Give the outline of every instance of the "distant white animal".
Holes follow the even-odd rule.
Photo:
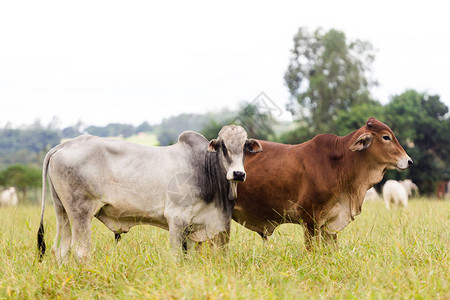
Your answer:
[[[365,201],[374,201],[378,199],[380,199],[380,197],[377,192],[375,188],[373,187],[372,187],[368,190],[367,191],[364,200]]]
[[[399,181],[405,189],[407,192],[409,197],[411,197],[413,194],[413,190],[414,192],[414,194],[419,195],[419,190],[417,185],[413,183],[411,179],[406,179],[402,181]]]
[[[3,206],[17,206],[18,204],[18,199],[15,188],[13,187],[11,187],[6,190],[3,191],[0,196],[0,205]]]
[[[450,198],[450,181],[448,181],[447,186],[447,191],[444,197],[445,200],[449,200]]]
[[[382,191],[384,202],[385,200],[386,208],[390,210],[390,204],[393,203],[391,204],[407,207],[408,205],[408,193],[401,183],[395,180],[388,180],[383,187]]]

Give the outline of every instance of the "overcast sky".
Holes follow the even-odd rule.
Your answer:
[[[235,108],[240,101],[252,101],[262,90],[283,109],[289,97],[283,78],[289,60],[293,37],[299,27],[306,26],[312,30],[320,26],[327,30],[333,28],[344,31],[349,39],[358,39],[370,41],[377,50],[373,77],[381,84],[372,90],[374,96],[384,104],[390,96],[399,94],[409,88],[440,95],[443,102],[450,106],[450,16],[445,1],[276,1],[150,1],[3,1],[0,5],[0,126],[10,123],[15,126],[33,123],[38,117],[45,125],[56,115],[61,121],[61,127],[73,124],[80,120],[88,124],[103,125],[112,122],[139,124],[144,121],[154,124],[169,116],[181,113],[201,113],[226,107]],[[284,112],[282,118],[289,119],[289,113]]]

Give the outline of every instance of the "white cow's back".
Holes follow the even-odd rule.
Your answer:
[[[406,190],[402,185],[402,184],[395,180],[388,180],[383,187],[382,191],[383,197],[384,200],[387,208],[389,209],[391,204],[407,207],[408,203],[408,194]]]
[[[417,195],[419,192],[419,190],[417,185],[413,183],[411,179],[407,179],[400,181],[400,182],[407,192],[407,193],[410,198],[413,194],[413,190]]]
[[[18,204],[18,198],[14,187],[10,187],[9,189],[3,191],[0,196],[0,205],[5,206],[17,206]]]
[[[366,193],[364,200],[365,201],[374,201],[380,198],[377,192],[374,187],[371,187]]]

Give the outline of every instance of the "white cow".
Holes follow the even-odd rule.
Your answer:
[[[385,203],[387,209],[390,209],[390,204],[393,203],[391,204],[407,207],[408,205],[408,195],[407,191],[403,186],[402,184],[395,180],[387,180],[382,189],[382,192]]]
[[[375,188],[373,187],[372,187],[368,190],[367,191],[364,200],[365,201],[374,201],[378,199],[380,199],[380,197],[377,192]]]
[[[11,187],[1,192],[0,197],[0,206],[17,206],[18,204],[18,198],[16,192],[15,187]]]
[[[399,181],[405,189],[407,192],[409,197],[410,197],[414,194],[413,193],[417,195],[419,194],[419,190],[417,185],[413,183],[411,179],[404,179],[406,180]]]
[[[43,171],[43,197],[40,227],[38,233],[38,246],[41,258],[45,251],[43,217],[45,206],[46,176],[48,179],[57,217],[57,233],[52,250],[60,264],[71,249],[79,259],[86,259],[89,255],[91,241],[91,221],[94,216],[116,234],[116,239],[123,233],[128,232],[133,225],[150,224],[169,230],[172,249],[178,252],[181,248],[187,252],[188,241],[201,242],[211,239],[218,233],[229,230],[235,199],[237,195],[237,182],[245,180],[246,175],[243,164],[245,152],[262,152],[262,147],[256,140],[247,138],[247,133],[241,126],[223,126],[218,138],[210,141],[196,132],[186,131],[179,136],[178,143],[164,147],[157,147],[137,145],[115,140],[109,140],[93,136],[81,136],[57,146],[48,152],[44,160]]]
[[[448,181],[447,184],[447,190],[444,197],[445,200],[449,200],[450,198],[450,181]]]

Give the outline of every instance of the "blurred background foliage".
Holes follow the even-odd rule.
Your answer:
[[[374,117],[389,125],[396,135],[401,144],[414,161],[414,167],[404,172],[388,172],[383,180],[410,178],[417,183],[423,194],[433,194],[437,181],[448,180],[450,165],[449,149],[450,141],[450,128],[449,109],[441,100],[439,95],[433,95],[411,89],[398,95],[394,95],[384,104],[373,98],[369,90],[378,84],[372,77],[372,64],[375,59],[374,47],[368,42],[359,40],[348,40],[344,32],[332,29],[326,32],[320,28],[310,32],[307,28],[300,28],[294,37],[289,63],[284,78],[291,97],[286,104],[286,108],[293,116],[294,122],[279,121],[265,108],[254,101],[241,103],[236,110],[224,109],[219,111],[202,114],[183,114],[164,119],[160,124],[150,124],[146,122],[139,125],[113,123],[105,126],[89,126],[80,122],[60,130],[57,118],[46,127],[37,120],[31,125],[18,128],[11,128],[7,125],[0,129],[0,185],[4,187],[15,186],[22,194],[21,198],[25,200],[28,191],[37,189],[41,183],[40,177],[42,160],[48,150],[62,141],[86,133],[103,137],[113,137],[149,145],[169,145],[176,142],[180,133],[187,129],[199,132],[209,139],[215,138],[222,126],[229,124],[243,125],[250,137],[292,144],[303,143],[318,134],[327,132],[343,136],[363,126],[369,117]]]

